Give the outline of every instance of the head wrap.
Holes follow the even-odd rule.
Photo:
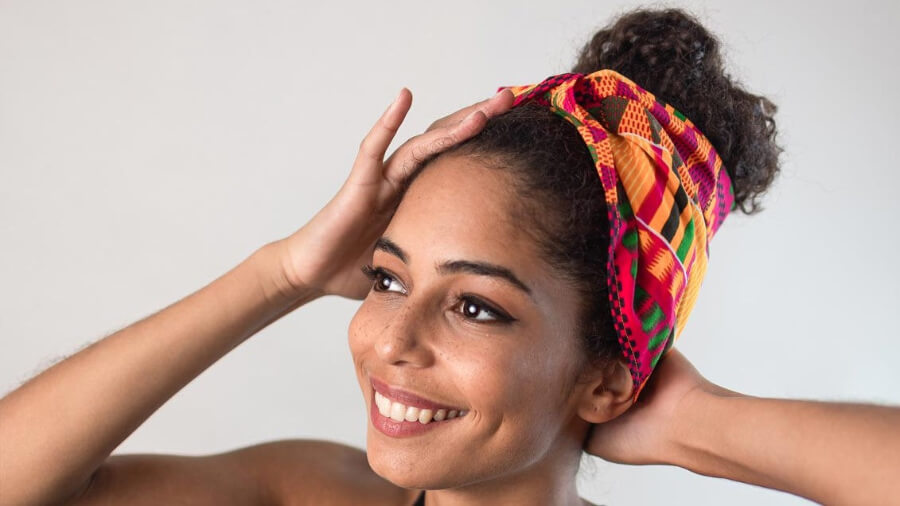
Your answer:
[[[607,274],[610,308],[616,333],[634,381],[633,400],[637,398],[659,360],[672,346],[682,331],[695,302],[707,265],[710,241],[730,211],[734,200],[730,179],[719,157],[709,141],[684,115],[619,73],[605,69],[587,75],[574,73],[551,76],[539,84],[507,87],[516,95],[514,107],[531,101],[546,106],[575,126],[588,147],[604,189],[608,212],[610,242],[608,252]]]

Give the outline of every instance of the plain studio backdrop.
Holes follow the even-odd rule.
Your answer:
[[[393,147],[447,113],[492,94],[497,86],[533,83],[569,69],[581,44],[617,13],[646,3],[585,1],[542,3],[467,1],[428,3],[173,0],[148,2],[25,0],[0,2],[0,384],[3,394],[58,360],[186,296],[226,272],[260,246],[297,230],[333,196],[348,174],[360,140],[404,85],[414,92],[413,107]],[[776,119],[785,149],[783,171],[756,217],[732,214],[711,245],[711,262],[697,304],[677,345],[707,378],[728,388],[759,396],[900,404],[897,315],[900,298],[898,174],[892,146],[900,111],[897,95],[900,8],[896,2],[789,2],[781,1],[664,3],[689,8],[722,40],[729,71],[753,92],[769,96],[780,108]],[[116,452],[215,453],[268,440],[310,438],[334,440],[364,448],[367,417],[346,344],[348,324],[359,302],[330,296],[293,312],[238,347],[177,394],[120,446]],[[606,504],[808,504],[796,496],[662,466],[621,466],[590,458],[578,481],[583,497]]]

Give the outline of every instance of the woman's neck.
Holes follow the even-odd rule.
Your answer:
[[[521,506],[594,506],[579,497],[576,485],[576,476],[582,452],[580,439],[562,436],[560,441],[556,442],[548,453],[528,467],[512,474],[461,487],[427,491],[425,506],[465,506],[495,504],[515,504]]]

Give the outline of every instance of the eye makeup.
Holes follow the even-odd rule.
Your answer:
[[[453,307],[458,309],[457,314],[470,321],[481,324],[506,324],[516,321],[516,319],[477,296],[467,293],[456,293]],[[372,291],[382,293],[396,291],[389,288],[395,283],[399,283],[394,276],[381,267],[374,267],[370,265],[364,265],[360,270],[373,282]],[[489,315],[485,319],[479,315]],[[404,288],[400,293],[406,293]]]

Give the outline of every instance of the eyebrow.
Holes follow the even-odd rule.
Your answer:
[[[532,290],[523,282],[508,268],[498,265],[480,261],[458,260],[451,260],[437,265],[436,270],[442,274],[465,273],[495,277],[505,280],[532,297]],[[376,242],[374,248],[393,255],[408,264],[409,255],[393,241],[386,237],[381,237]]]

